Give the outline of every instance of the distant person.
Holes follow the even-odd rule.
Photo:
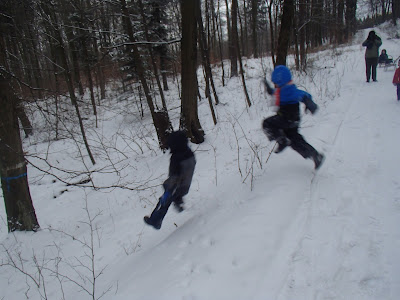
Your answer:
[[[300,120],[300,116],[299,103],[301,102],[305,104],[307,110],[313,114],[317,111],[318,107],[312,100],[312,96],[308,93],[299,89],[293,84],[290,70],[286,66],[278,65],[272,73],[271,80],[275,85],[275,89],[271,88],[265,78],[264,81],[267,91],[270,95],[274,95],[275,105],[279,107],[277,114],[264,120],[262,125],[264,132],[270,141],[275,140],[278,146],[274,153],[281,153],[288,145],[306,159],[310,158],[314,161],[315,169],[320,167],[324,159],[324,155],[320,153],[304,140],[303,136],[298,132]]]
[[[371,70],[372,72],[372,79],[375,83],[377,80],[377,69],[379,54],[379,48],[382,44],[382,41],[380,37],[376,35],[375,31],[370,31],[368,37],[362,44],[362,46],[366,47],[365,55],[366,69],[366,81],[369,82],[371,77]]]
[[[156,229],[160,229],[164,218],[172,202],[179,213],[184,210],[183,204],[184,204],[182,197],[188,193],[190,188],[196,162],[194,154],[189,147],[186,135],[183,131],[175,131],[169,135],[167,143],[171,153],[169,169],[169,175],[168,179],[164,181],[163,185],[164,189],[164,193],[160,198],[150,217],[145,215],[144,219],[145,223],[152,226]]]
[[[393,79],[393,83],[397,88],[397,100],[400,101],[400,58],[398,61],[398,67],[395,72]]]
[[[387,54],[386,49],[383,49],[381,52],[381,53],[379,57],[379,63],[386,63],[389,59]]]

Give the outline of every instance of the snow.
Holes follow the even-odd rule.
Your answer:
[[[206,98],[200,102],[199,115],[207,140],[201,145],[190,144],[195,153],[197,164],[191,189],[185,200],[186,210],[179,214],[171,206],[161,229],[157,231],[143,223],[143,216],[150,214],[162,190],[161,184],[167,175],[169,155],[158,150],[155,134],[147,110],[142,120],[130,94],[111,97],[99,109],[99,128],[94,128],[93,120],[87,120],[88,134],[97,164],[92,167],[77,133],[75,140],[67,139],[45,142],[54,133],[36,124],[34,136],[24,140],[24,147],[29,161],[42,169],[57,174],[57,179],[29,165],[28,170],[31,194],[41,228],[39,232],[7,232],[4,202],[0,203],[0,299],[180,299],[184,300],[263,299],[350,299],[355,300],[378,299],[394,300],[400,298],[400,161],[397,156],[399,146],[400,107],[392,81],[394,69],[378,68],[378,82],[365,83],[364,48],[360,46],[370,30],[358,32],[352,44],[310,55],[310,67],[306,75],[294,72],[294,83],[312,94],[320,108],[316,115],[303,114],[300,131],[308,142],[327,156],[324,165],[315,173],[312,160],[305,160],[292,149],[287,149],[278,155],[271,152],[275,143],[268,142],[261,129],[261,120],[273,114],[261,84],[263,70],[271,71],[270,59],[245,61],[248,89],[253,105],[247,109],[240,78],[229,79],[224,88],[216,71],[216,82],[221,104],[215,107],[219,123],[214,127]],[[392,57],[397,57],[400,42],[389,35],[396,30],[386,25],[373,29],[382,37],[383,46]],[[166,95],[174,128],[179,124],[179,106],[176,83],[171,82],[169,91]],[[73,177],[61,169],[84,172],[86,168],[93,171],[92,179],[97,188],[70,186],[61,181],[76,182],[86,178],[85,173]],[[37,157],[45,158],[52,164],[51,168]],[[77,146],[85,157],[84,166]],[[72,123],[70,130],[78,131]]]

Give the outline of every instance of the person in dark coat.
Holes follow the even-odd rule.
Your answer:
[[[318,107],[313,101],[311,95],[303,90],[299,90],[292,82],[292,76],[290,71],[286,66],[278,65],[272,73],[271,79],[275,86],[274,90],[264,78],[267,91],[270,95],[274,95],[275,100],[275,104],[278,108],[277,114],[264,120],[262,125],[264,132],[270,141],[276,140],[278,147],[274,153],[281,153],[288,145],[306,159],[310,158],[314,161],[315,169],[320,167],[324,159],[324,155],[320,153],[307,143],[303,137],[298,131],[300,120],[299,102],[301,102],[305,104],[307,110],[313,114],[317,111]]]
[[[183,131],[175,131],[169,135],[167,143],[171,153],[169,169],[169,175],[168,179],[164,181],[163,185],[164,189],[164,194],[160,197],[158,202],[150,217],[145,215],[144,221],[155,228],[160,229],[164,218],[171,204],[174,203],[175,208],[180,212],[184,210],[183,203],[183,197],[189,192],[196,163],[194,154],[189,147],[186,135]]]
[[[376,35],[375,31],[370,31],[368,37],[362,44],[362,46],[366,47],[365,55],[366,67],[366,81],[369,82],[371,77],[371,72],[372,74],[372,79],[375,83],[377,80],[377,69],[379,54],[379,48],[382,44],[382,41],[380,37]]]

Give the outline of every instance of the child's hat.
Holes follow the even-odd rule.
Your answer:
[[[187,148],[187,143],[188,143],[186,134],[184,131],[178,130],[180,131],[176,131],[172,132],[169,134],[167,142],[168,148],[170,148],[171,152],[178,152]]]
[[[271,80],[279,87],[280,87],[286,84],[292,80],[292,76],[290,71],[286,66],[282,65],[277,65],[272,73]]]

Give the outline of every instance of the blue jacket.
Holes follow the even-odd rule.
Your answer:
[[[284,117],[289,120],[297,121],[300,120],[299,105],[300,102],[304,102],[307,111],[308,110],[313,114],[317,111],[318,107],[317,104],[314,103],[310,94],[302,90],[298,89],[295,85],[290,82],[281,86],[280,88],[276,89],[271,88],[267,81],[264,79],[264,83],[267,89],[267,92],[271,95],[275,95],[277,104],[279,107],[278,115]]]
[[[280,100],[279,104],[280,106],[284,105],[293,104],[297,103],[302,102],[307,98],[312,100],[312,96],[308,93],[304,91],[297,88],[296,85],[292,84],[289,83],[280,88],[280,97],[279,95]]]

